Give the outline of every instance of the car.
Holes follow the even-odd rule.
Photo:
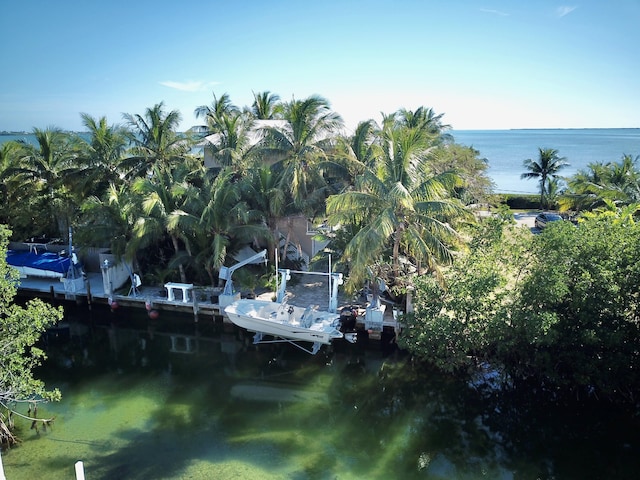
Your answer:
[[[534,224],[537,229],[541,230],[545,228],[550,222],[559,221],[563,220],[563,217],[558,214],[549,212],[542,212],[535,217]]]

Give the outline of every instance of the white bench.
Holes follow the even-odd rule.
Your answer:
[[[193,290],[193,284],[189,284],[169,282],[163,286],[167,289],[168,295],[168,301],[175,301],[175,290],[182,290],[182,302],[188,303],[189,299],[188,291]]]

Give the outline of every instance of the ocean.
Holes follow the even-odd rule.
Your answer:
[[[561,175],[569,177],[593,162],[617,162],[625,155],[640,156],[640,127],[631,129],[528,129],[506,130],[454,130],[450,132],[457,143],[473,147],[480,152],[481,157],[487,159],[489,167],[488,174],[495,184],[494,191],[500,193],[538,193],[538,185],[536,180],[521,180],[520,175],[525,172],[522,162],[527,159],[538,160],[538,148],[552,148],[558,150],[560,156],[565,158],[570,165],[561,171]],[[13,139],[22,139],[33,142],[33,135],[0,135],[0,144]]]
[[[487,159],[489,165],[488,174],[495,184],[495,191],[499,193],[538,193],[538,183],[536,179],[522,180],[519,176],[526,171],[523,166],[523,161],[527,159],[537,160],[539,156],[538,148],[552,148],[558,150],[559,157],[564,157],[569,165],[560,171],[561,176],[568,177],[585,168],[591,163],[600,162],[617,162],[626,154],[635,157],[640,156],[640,127],[631,129],[546,129],[490,130],[460,130],[451,132],[457,143],[470,146],[479,151],[481,157]]]

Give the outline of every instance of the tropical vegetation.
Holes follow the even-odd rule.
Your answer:
[[[282,226],[295,216],[326,226],[329,233],[342,228],[340,241],[328,235],[329,250],[341,257],[339,265],[349,276],[352,290],[360,288],[373,276],[367,274],[368,264],[381,264],[391,286],[400,273],[400,265],[413,264],[419,272],[436,271],[465,246],[457,228],[472,218],[466,206],[487,197],[491,185],[485,173],[487,165],[472,148],[456,145],[440,115],[425,107],[384,115],[379,126],[373,119],[363,123],[352,136],[346,133],[341,117],[330,109],[329,101],[317,95],[285,102],[269,91],[255,93],[252,106],[241,108],[233,104],[228,94],[213,97],[212,104],[195,107],[195,113],[205,124],[187,133],[178,132],[180,112],[167,110],[162,102],[139,114],[123,114],[123,124],[108,125],[107,119],[80,114],[87,131],[79,135],[52,128],[34,130],[38,146],[24,142],[4,144],[0,177],[8,203],[2,221],[11,226],[15,240],[38,236],[63,239],[72,226],[76,244],[109,248],[116,255],[134,262],[150,283],[172,279],[213,285],[219,271],[243,245],[268,248],[271,256],[277,247],[282,260],[287,261],[292,229]],[[379,238],[373,238],[382,225],[386,228]],[[343,243],[345,231],[353,237]],[[363,202],[351,203],[357,195]]]
[[[558,190],[559,171],[569,165],[565,158],[559,156],[558,150],[551,148],[539,148],[539,152],[538,160],[526,159],[522,165],[528,170],[520,176],[524,179],[538,179],[540,192],[540,208],[549,208],[550,197],[554,197]]]
[[[640,393],[640,377],[638,373],[640,353],[636,340],[639,334],[637,287],[640,277],[637,259],[640,252],[640,226],[627,211],[620,209],[617,214],[585,216],[576,228],[571,222],[557,222],[535,237],[497,216],[476,227],[469,253],[445,272],[443,283],[425,275],[416,280],[415,312],[405,315],[406,327],[399,342],[417,357],[422,358],[451,373],[484,371],[485,377],[479,379],[479,387],[536,391],[558,401],[587,399],[634,405]]]
[[[122,125],[81,113],[86,132],[77,135],[54,128],[34,129],[35,144],[8,141],[0,150],[0,190],[5,199],[0,221],[10,226],[15,240],[36,236],[64,238],[72,226],[77,245],[109,248],[114,255],[134,262],[148,284],[170,280],[213,286],[221,268],[234,262],[233,257],[244,245],[266,249],[286,263],[291,243],[291,218],[302,217],[315,225],[328,247],[306,266],[311,267],[331,253],[335,269],[344,272],[349,292],[385,285],[392,298],[401,304],[411,289],[416,305],[403,319],[405,327],[397,342],[414,356],[451,373],[475,372],[480,365],[500,373],[504,386],[541,384],[545,390],[614,399],[637,397],[638,386],[635,343],[637,306],[632,286],[639,280],[632,259],[637,258],[640,181],[637,159],[625,155],[621,162],[595,163],[561,184],[560,170],[568,164],[554,148],[540,148],[538,160],[526,160],[524,177],[539,180],[541,209],[556,201],[562,208],[584,213],[579,229],[569,223],[551,226],[538,236],[511,227],[506,213],[480,221],[471,207],[486,202],[491,192],[486,163],[473,148],[456,144],[441,116],[426,106],[382,115],[381,121],[365,120],[350,134],[327,100],[317,95],[285,102],[269,91],[254,93],[253,105],[239,108],[226,93],[194,111],[204,124],[188,132],[177,132],[181,114],[158,103],[141,114],[124,114]],[[36,315],[33,328],[40,332],[47,321]]]
[[[7,264],[5,255],[10,234],[6,227],[0,225],[0,448],[12,445],[19,440],[15,435],[13,429],[15,418],[19,416],[32,422],[32,428],[47,428],[54,419],[37,417],[37,407],[40,402],[60,400],[60,393],[57,389],[47,390],[43,382],[34,377],[34,369],[46,359],[45,352],[37,346],[37,342],[44,331],[62,318],[62,308],[54,308],[38,299],[29,301],[25,307],[15,304],[17,272]],[[21,408],[28,404],[28,408]]]

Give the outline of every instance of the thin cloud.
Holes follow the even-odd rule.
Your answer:
[[[561,6],[556,8],[556,15],[560,18],[561,18],[571,13],[579,7],[576,6]]]
[[[509,13],[494,9],[480,8],[481,13],[482,12],[500,16],[507,16],[511,15]]]
[[[218,84],[218,82],[186,81],[188,82],[165,81],[161,81],[160,84],[169,88],[187,92],[194,92],[203,91],[207,90],[213,86]]]

